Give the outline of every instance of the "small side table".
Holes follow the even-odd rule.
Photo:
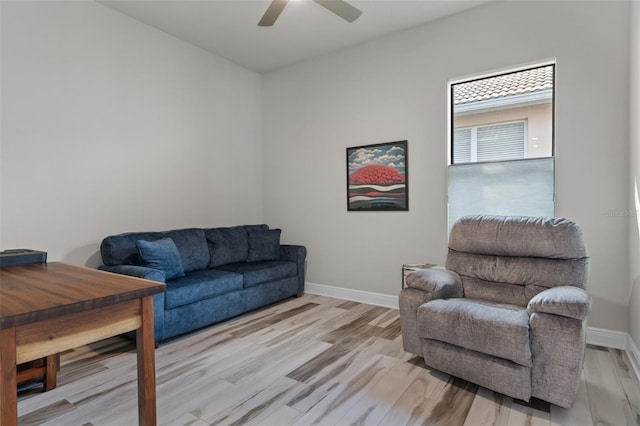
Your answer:
[[[405,288],[406,280],[408,274],[417,270],[434,268],[439,266],[436,264],[430,264],[426,263],[424,264],[403,264],[402,269],[402,281],[401,288]]]

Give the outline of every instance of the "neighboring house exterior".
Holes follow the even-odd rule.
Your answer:
[[[455,139],[454,163],[485,161],[494,161],[524,158],[551,157],[553,153],[553,133],[552,129],[553,99],[553,64],[543,67],[453,85],[453,94]]]

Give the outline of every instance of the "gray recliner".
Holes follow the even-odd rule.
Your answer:
[[[456,222],[450,232],[446,269],[424,269],[409,274],[399,298],[403,344],[406,351],[423,357],[428,366],[517,399],[528,401],[533,396],[568,409],[573,405],[582,370],[586,333],[586,322],[592,303],[586,291],[589,261],[581,230],[574,222],[561,218],[510,217],[494,216],[466,216]]]

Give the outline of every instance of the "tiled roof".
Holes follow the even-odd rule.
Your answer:
[[[521,94],[537,92],[553,88],[553,65],[528,70],[484,79],[482,79],[454,85],[454,104],[458,105]]]

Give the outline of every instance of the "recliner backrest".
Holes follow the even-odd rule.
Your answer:
[[[446,268],[459,274],[462,280],[465,297],[526,306],[531,298],[547,288],[564,285],[574,286],[587,289],[589,259],[581,229],[572,221],[562,218],[493,216],[465,216],[454,224],[450,233]]]

